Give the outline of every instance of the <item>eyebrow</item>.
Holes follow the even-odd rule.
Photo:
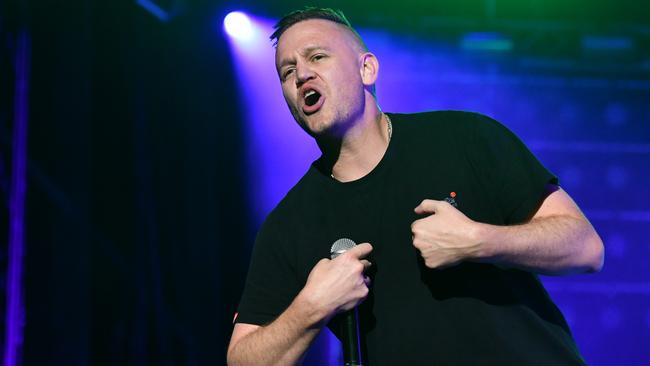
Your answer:
[[[331,49],[325,46],[317,45],[310,45],[306,47],[300,52],[300,55],[304,57],[305,56],[311,53],[316,50],[322,50],[330,52],[332,50]],[[282,69],[285,65],[293,63],[292,58],[286,58],[282,60],[281,61],[278,66],[278,70]]]

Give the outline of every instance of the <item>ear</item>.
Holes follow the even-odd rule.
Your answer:
[[[374,54],[367,52],[362,54],[360,59],[361,63],[360,68],[361,78],[364,85],[368,87],[374,85],[378,77],[379,65],[378,61]]]

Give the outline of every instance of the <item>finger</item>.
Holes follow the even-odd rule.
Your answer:
[[[364,271],[371,267],[372,263],[370,261],[363,259],[360,261],[364,266]]]
[[[440,205],[445,201],[440,201],[429,199],[425,199],[414,209],[415,213],[420,214],[432,214],[437,212],[440,208]]]
[[[423,219],[419,219],[412,222],[411,225],[412,239],[414,239],[414,236],[416,232],[422,224],[420,223],[422,222],[426,219],[424,217]]]
[[[348,253],[355,258],[360,259],[364,258],[368,255],[369,255],[373,248],[369,243],[363,243],[357,245],[350,249],[345,253]]]

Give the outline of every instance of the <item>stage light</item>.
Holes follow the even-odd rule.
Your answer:
[[[149,13],[163,22],[167,22],[171,19],[170,14],[154,1],[152,0],[137,0],[136,3],[149,12]]]
[[[465,50],[472,51],[504,52],[511,51],[513,47],[513,43],[511,39],[499,33],[491,32],[472,32],[464,35],[461,40],[461,48]]]
[[[248,40],[252,38],[253,32],[253,28],[250,20],[247,15],[241,12],[230,12],[224,19],[224,27],[227,33],[232,37],[241,40]]]
[[[634,41],[630,38],[626,37],[604,36],[591,36],[583,36],[582,41],[582,45],[585,50],[590,51],[599,51],[608,52],[617,51],[621,52],[630,51],[634,48]]]

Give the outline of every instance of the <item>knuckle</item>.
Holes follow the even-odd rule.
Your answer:
[[[352,253],[349,251],[346,252],[340,255],[341,259],[341,261],[348,264],[356,260]]]
[[[331,260],[327,259],[323,258],[324,259],[319,260],[314,267],[315,268],[324,266]]]
[[[355,272],[363,272],[364,268],[365,268],[363,264],[359,261],[355,262],[355,263],[353,268]]]
[[[416,238],[420,236],[421,236],[421,230],[420,232],[419,228],[414,228],[412,231],[413,237]]]
[[[418,238],[414,238],[413,241],[413,246],[419,249],[423,248],[422,247],[422,241]]]

